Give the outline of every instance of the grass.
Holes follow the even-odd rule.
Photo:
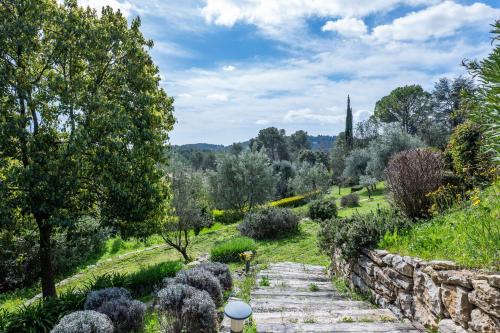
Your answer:
[[[211,260],[225,263],[232,262],[239,262],[241,259],[240,254],[247,251],[255,252],[256,248],[256,244],[254,240],[250,238],[246,237],[237,237],[232,239],[231,239],[215,245],[210,252]]]
[[[132,239],[127,241],[117,237],[107,240],[104,252],[92,261],[84,264],[91,266],[82,266],[75,273],[78,277],[65,285],[57,288],[59,292],[74,288],[79,288],[96,276],[118,272],[125,274],[137,272],[146,267],[163,262],[183,259],[176,251],[166,246],[160,236],[154,235],[143,241]],[[327,266],[330,260],[326,255],[319,253],[317,243],[318,224],[311,221],[302,221],[299,227],[299,232],[288,237],[275,240],[256,241],[257,247],[257,254],[253,263],[268,263],[286,261]],[[193,237],[189,250],[190,255],[194,257],[209,252],[213,246],[240,236],[236,229],[237,223],[226,225],[216,222],[212,227],[203,229],[198,236]],[[384,183],[379,183],[370,200],[366,189],[357,192],[360,196],[360,207],[339,209],[339,216],[343,217],[357,213],[361,214],[387,205],[383,195],[384,189]],[[13,310],[40,292],[40,285],[38,284],[30,288],[19,289],[0,294],[0,309]],[[306,217],[308,210],[308,204],[293,208],[294,212],[301,216]],[[156,245],[162,245],[156,248],[123,256],[124,254],[149,248]],[[336,186],[328,196],[339,198]],[[350,188],[341,188],[341,196],[350,193]],[[231,268],[241,267],[241,263],[237,262],[229,264]],[[92,265],[99,262],[99,266]]]
[[[341,295],[350,299],[357,301],[366,301],[372,304],[373,307],[376,307],[370,298],[370,296],[366,294],[364,294],[359,291],[358,290],[349,288],[349,287],[344,279],[340,277],[333,277],[332,282],[335,287],[340,294]]]
[[[396,233],[386,235],[379,245],[389,251],[411,256],[417,256],[426,260],[439,259],[446,259],[451,260],[465,267],[500,270],[500,182],[497,182],[480,193],[478,198],[472,200],[474,204],[461,208],[457,208],[446,213],[435,217],[429,221],[416,226],[408,232],[400,234]]]

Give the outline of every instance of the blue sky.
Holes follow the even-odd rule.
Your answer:
[[[79,0],[80,4],[98,8],[106,4],[120,10],[129,18],[141,16],[143,33],[156,43],[151,53],[161,72],[163,86],[168,94],[175,97],[175,115],[177,120],[170,142],[177,144],[202,142],[224,144],[246,140],[256,135],[259,129],[270,126],[287,129],[288,134],[301,128],[312,134],[335,135],[344,128],[346,96],[350,94],[355,120],[366,119],[372,113],[375,102],[396,87],[407,84],[420,84],[430,91],[439,77],[454,77],[465,73],[460,63],[464,58],[481,59],[491,51],[490,24],[500,17],[500,4],[496,1],[382,0],[92,0]]]

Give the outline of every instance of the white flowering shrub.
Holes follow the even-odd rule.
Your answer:
[[[63,317],[55,327],[51,331],[51,333],[114,333],[114,326],[110,319],[104,314],[90,310],[85,311],[79,311],[71,313]]]

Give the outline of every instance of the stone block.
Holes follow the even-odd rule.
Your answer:
[[[404,260],[402,256],[397,255],[393,257],[392,262],[392,266],[395,270],[404,275],[408,277],[412,277],[413,275],[414,267]]]
[[[487,280],[490,285],[491,286],[500,289],[500,275],[491,275],[487,277]]]
[[[443,285],[442,284],[442,288],[441,299],[446,311],[453,320],[455,322],[465,328],[468,328],[468,323],[471,317],[472,306],[468,298],[468,290],[462,287],[458,286]]]
[[[467,332],[464,328],[460,326],[455,324],[452,320],[448,319],[444,319],[439,322],[439,327],[438,325],[439,331],[441,333],[467,333]]]
[[[443,317],[443,306],[441,300],[441,289],[439,285],[436,285],[430,276],[419,270],[417,270],[415,274],[414,285],[414,294],[415,298],[419,300],[423,304],[438,317]]]
[[[474,277],[474,273],[470,271],[466,270],[442,270],[436,272],[441,282],[446,284],[460,286],[465,288],[472,289],[472,285],[471,281]]]
[[[471,313],[471,320],[469,323],[469,327],[472,331],[476,332],[489,333],[496,333],[500,332],[500,324],[495,320],[487,314],[479,309],[474,309]]]
[[[406,291],[412,289],[413,287],[413,279],[404,275],[400,274],[400,273],[393,269],[388,267],[384,267],[382,270],[386,276],[390,278],[392,283],[397,287]]]
[[[496,318],[500,318],[500,290],[490,285],[487,280],[472,280],[472,284],[474,289],[469,295],[469,301],[484,311],[496,317]]]
[[[428,265],[432,267],[435,270],[455,270],[459,268],[459,266],[455,263],[451,261],[445,260],[434,260],[429,262],[428,261]]]

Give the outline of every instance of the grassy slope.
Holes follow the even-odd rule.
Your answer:
[[[165,246],[119,258],[120,255],[164,243],[160,236],[152,236],[145,243],[134,240],[124,241],[118,238],[108,240],[105,251],[92,264],[96,262],[102,263],[97,267],[83,267],[78,271],[79,277],[57,290],[61,291],[70,288],[77,288],[85,283],[93,277],[106,273],[115,272],[127,273],[137,271],[143,267],[165,261],[182,259],[180,255],[174,250]],[[257,252],[256,263],[266,263],[284,261],[288,261],[321,265],[328,265],[328,258],[323,254],[319,253],[316,238],[319,227],[315,222],[305,221],[300,224],[300,233],[282,239],[269,241],[257,241]],[[191,256],[196,257],[203,253],[208,253],[214,244],[231,238],[240,234],[236,229],[237,224],[227,225],[216,224],[209,229],[203,230],[198,237],[192,237],[192,243],[189,250]],[[368,199],[367,189],[357,192],[360,196],[360,206],[353,208],[341,208],[338,215],[342,217],[357,213],[361,214],[387,205],[383,195],[383,183],[379,183],[372,199]],[[0,294],[0,309],[12,310],[40,292],[40,287],[37,286]],[[293,209],[298,213],[307,214],[307,205]],[[329,195],[339,199],[338,188],[334,187]],[[342,188],[341,195],[350,194],[350,189]],[[239,265],[231,264],[233,269]]]
[[[417,226],[404,235],[387,235],[380,245],[390,251],[405,255],[416,256],[426,259],[447,259],[452,260],[466,267],[477,268],[492,268],[500,271],[500,181],[488,188],[480,194],[480,200],[477,205],[453,210],[445,214],[436,217],[429,221]]]

